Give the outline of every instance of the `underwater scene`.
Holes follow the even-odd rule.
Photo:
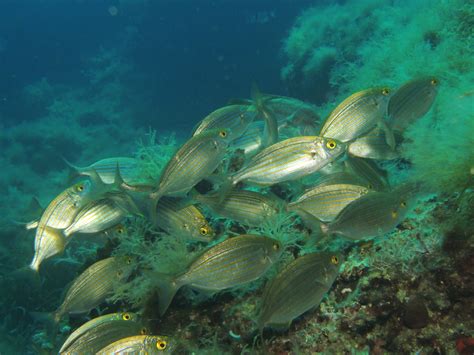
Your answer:
[[[470,0],[246,0],[71,0],[13,1],[0,1],[0,166],[1,207],[0,222],[0,355],[23,354],[474,354],[474,2]]]

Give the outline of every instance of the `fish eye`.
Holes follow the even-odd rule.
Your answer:
[[[144,327],[140,329],[140,334],[142,335],[146,335],[148,332],[147,328]]]
[[[331,149],[331,150],[336,148],[337,144],[335,140],[330,139],[330,140],[327,141],[326,146],[327,148]]]
[[[331,257],[331,263],[335,265],[338,265],[339,261],[338,257],[334,255]]]
[[[76,186],[76,191],[79,192],[83,192],[85,188],[84,184],[79,184],[77,185]]]
[[[209,229],[206,227],[201,227],[199,231],[201,235],[205,236],[209,233]]]
[[[432,78],[430,82],[433,86],[437,86],[439,82],[438,81],[436,78]]]
[[[241,120],[243,120],[245,116],[244,116],[243,112],[242,114],[241,112],[239,116]]]
[[[227,136],[227,132],[223,130],[219,132],[219,136],[223,138],[225,138]]]
[[[395,219],[396,219],[398,215],[397,211],[392,211],[391,214],[392,218]]]
[[[126,262],[129,266],[132,262],[132,258],[130,257],[128,257],[126,261]]]
[[[401,207],[405,208],[407,205],[408,204],[404,201],[403,200],[400,204]]]
[[[159,340],[156,345],[157,349],[160,350],[165,350],[167,346],[167,345],[166,341],[162,340]]]
[[[278,251],[280,249],[280,245],[278,243],[274,243],[273,246],[272,246],[275,251]]]
[[[116,274],[119,278],[120,277],[123,275],[123,271],[122,270],[118,270]]]
[[[129,313],[125,313],[122,315],[122,319],[126,321],[130,320],[131,318],[130,314]]]
[[[117,226],[117,233],[122,234],[123,234],[125,230],[123,226],[119,226],[118,228]]]
[[[382,95],[386,96],[389,95],[390,91],[390,89],[388,88],[383,88],[382,91]]]

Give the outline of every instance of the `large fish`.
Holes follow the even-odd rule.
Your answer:
[[[272,185],[280,182],[298,179],[317,171],[340,156],[345,151],[345,144],[339,142],[333,139],[314,136],[302,136],[288,139],[277,143],[266,148],[261,152],[252,158],[248,164],[242,169],[231,177],[232,184],[236,184],[241,181],[261,185]]]
[[[392,96],[388,104],[388,114],[391,119],[391,127],[396,130],[402,131],[413,122],[427,113],[430,109],[437,95],[439,83],[438,79],[434,77],[424,77],[412,80],[406,83],[397,90]]]
[[[226,218],[232,219],[245,225],[257,227],[262,224],[269,218],[276,215],[284,203],[275,196],[264,195],[254,191],[238,190],[232,190],[223,198],[219,192],[217,193],[195,196],[196,201],[202,203],[210,208],[215,213]]]
[[[121,339],[109,345],[98,351],[96,355],[128,354],[133,355],[150,355],[173,354],[176,347],[175,343],[171,338],[166,336],[146,335],[141,335],[139,336],[134,336]]]
[[[122,281],[126,280],[134,269],[134,261],[132,257],[128,256],[119,256],[117,257],[110,257],[99,261],[91,265],[74,280],[66,293],[63,302],[53,314],[56,324],[66,314],[75,314],[86,313],[104,301],[113,291],[115,286]]]
[[[294,319],[305,312],[319,305],[323,297],[331,287],[338,274],[339,267],[342,262],[342,256],[336,253],[311,253],[298,258],[288,264],[265,288],[261,304],[260,312],[258,320],[258,326],[261,333],[266,326],[281,327],[288,328]]]
[[[159,312],[164,314],[178,289],[186,285],[199,290],[214,292],[240,285],[257,279],[265,273],[279,258],[283,250],[281,243],[274,239],[263,236],[251,235],[240,235],[240,236],[228,239],[210,248],[192,262],[185,271],[174,276],[156,275],[156,281],[159,285]]]
[[[248,106],[246,105],[229,105],[215,110],[203,119],[194,130],[193,135],[194,136],[206,131],[218,129],[229,129],[229,140],[233,140],[241,136],[245,131],[249,125],[249,124],[253,122],[258,113],[256,109],[253,105]]]
[[[101,349],[114,342],[126,337],[137,335],[145,335],[149,331],[144,327],[138,314],[126,312],[119,312],[100,316],[87,322],[71,333],[58,352],[62,355],[73,354],[94,354]]]
[[[342,142],[348,142],[360,137],[368,132],[378,125],[385,130],[388,144],[393,148],[395,145],[392,132],[388,128],[384,120],[391,91],[387,88],[373,88],[354,93],[342,102],[332,111],[322,127],[320,134],[321,137],[333,138]]]
[[[158,201],[156,216],[156,225],[171,235],[178,235],[190,240],[199,241],[210,242],[215,235],[214,231],[200,210],[196,206],[192,205],[182,207],[177,199],[164,197]]]

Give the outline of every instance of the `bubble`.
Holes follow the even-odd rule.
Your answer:
[[[117,15],[119,11],[117,7],[115,6],[109,6],[108,11],[111,16],[115,16]]]

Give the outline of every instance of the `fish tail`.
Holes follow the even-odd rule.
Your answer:
[[[181,285],[177,283],[173,276],[165,274],[158,273],[154,273],[153,276],[158,292],[159,300],[159,304],[158,308],[160,315],[163,315],[166,311],[171,303],[176,293],[180,289]]]
[[[329,232],[329,224],[321,223],[320,228],[323,234],[328,234]]]
[[[263,146],[265,147],[273,144],[278,141],[278,124],[276,119],[269,108],[265,106],[265,97],[260,91],[255,83],[252,84],[251,94],[253,101],[258,113],[262,116],[265,123],[265,126],[263,140]]]

